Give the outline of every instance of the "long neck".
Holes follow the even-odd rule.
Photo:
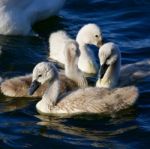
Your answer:
[[[83,55],[87,56],[88,54],[88,49],[86,44],[83,45],[83,44],[80,45],[79,43],[79,47],[81,54],[81,56],[85,56]]]
[[[97,65],[93,64],[93,63],[92,56],[93,58],[93,54],[89,49],[88,51],[87,42],[84,41],[82,37],[83,37],[83,33],[81,33],[79,32],[76,38],[76,40],[79,45],[80,53],[81,53],[79,57],[79,61],[80,65],[84,65],[90,67],[90,69],[88,68],[86,68],[86,70],[91,69],[91,70],[90,74],[91,72],[95,73],[95,66]],[[79,66],[79,68],[83,67],[81,66]],[[81,69],[83,72],[84,70]],[[92,63],[92,66],[89,65],[91,65]],[[86,65],[85,64],[86,62]]]
[[[104,74],[104,79],[108,79],[106,80],[110,81],[110,86],[113,87],[117,85],[118,83],[120,72],[120,63],[118,59],[113,65],[110,65],[105,75]]]
[[[120,72],[120,64],[121,66],[120,57],[115,63],[109,66],[103,78],[101,79],[99,78],[97,82],[97,87],[101,87],[112,88],[117,86],[119,80]]]
[[[81,51],[80,57],[85,55],[86,57],[88,55],[87,46],[87,44],[83,41],[81,37],[83,36],[79,33],[77,36],[76,40],[79,45],[80,53]]]
[[[59,95],[59,90],[60,88],[59,83],[60,85],[59,80],[60,79],[56,79],[51,82],[49,82],[49,85],[42,98],[42,100],[44,100],[49,104],[55,105],[57,103],[57,99]]]
[[[75,59],[71,59],[71,61],[66,60],[65,67],[65,74],[68,78],[72,80],[76,83],[78,83],[76,84],[80,87],[86,87],[87,85],[87,80],[85,78],[83,73],[78,69],[78,64],[77,66],[78,59],[77,58]]]
[[[43,99],[39,101],[36,106],[37,110],[42,113],[49,113],[51,109],[57,102],[57,101],[59,94],[60,86],[59,79],[57,78],[51,82],[50,81],[47,89],[44,94],[42,98]]]

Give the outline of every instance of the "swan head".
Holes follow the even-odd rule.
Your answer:
[[[115,86],[119,78],[120,70],[120,56],[121,58],[120,53],[120,51],[117,45],[111,42],[105,44],[100,48],[99,52],[100,66],[99,74],[99,78],[96,85],[98,87],[102,87],[111,88]]]
[[[65,63],[69,65],[74,64],[78,65],[77,64],[80,53],[79,47],[78,43],[74,40],[71,40],[67,42],[65,46],[64,57],[65,55]]]
[[[50,82],[54,80],[54,79],[58,77],[58,75],[56,67],[50,62],[41,62],[39,63],[34,67],[32,75],[32,81],[31,85],[29,89],[29,94],[32,95],[33,95],[35,91],[39,88],[40,85],[46,83],[44,82],[50,81]]]
[[[101,47],[103,43],[102,34],[100,27],[93,23],[89,23],[91,24],[84,25],[79,31],[77,35],[76,40],[79,44],[79,45],[83,45],[88,44],[94,45],[98,47]]]

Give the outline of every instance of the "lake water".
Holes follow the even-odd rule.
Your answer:
[[[140,92],[140,96],[136,106],[130,109],[121,112],[111,117],[103,117],[100,115],[69,117],[65,118],[39,115],[36,111],[35,106],[37,99],[13,98],[4,97],[0,94],[0,148],[5,149],[24,149],[31,148],[42,149],[47,148],[52,149],[56,148],[61,149],[86,149],[103,148],[128,149],[149,148],[150,142],[150,78],[146,78],[143,82],[138,84]],[[64,29],[74,38],[82,25],[92,22],[98,24],[101,28],[104,36],[107,41],[112,41],[118,44],[122,53],[122,64],[131,63],[150,58],[150,0],[77,0],[70,0],[65,6],[58,17],[54,17],[39,23],[34,26],[34,30],[39,33],[40,37],[26,37],[0,36],[0,51],[2,52],[0,56],[0,75],[5,78],[28,73],[32,71],[33,66],[39,62],[47,59],[48,53],[48,37],[51,32],[60,29]],[[93,51],[97,52],[97,50],[93,47]]]

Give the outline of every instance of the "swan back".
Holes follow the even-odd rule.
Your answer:
[[[4,80],[4,82],[2,82],[1,87],[0,85],[1,91],[5,96],[16,97],[28,97],[28,92],[27,88],[28,88],[32,80],[32,76],[30,75],[24,75],[26,76],[21,76],[12,78],[7,80]],[[35,95],[36,97],[36,94]]]
[[[30,0],[30,4],[30,8],[29,6],[27,10],[26,8],[26,14],[27,14],[29,19],[31,20],[31,24],[36,23],[34,22],[39,21],[47,18],[51,16],[56,15],[63,6],[66,0],[50,0],[52,1],[46,0],[34,0],[33,2],[32,0],[32,4]]]
[[[71,93],[67,95],[63,98],[59,99],[59,101],[57,105],[52,109],[51,109],[50,113],[59,114],[68,114],[87,113],[92,113],[111,114],[115,114],[113,113],[127,108],[135,104],[136,101],[138,97],[138,90],[136,87],[132,86],[127,86],[129,87],[118,88],[114,88],[116,89],[109,90],[105,88],[94,88],[90,87],[85,89],[80,89]]]
[[[4,34],[6,35],[10,34],[15,35],[19,35],[17,34],[24,35],[31,34],[32,29],[32,25],[36,22],[40,20],[42,20],[54,15],[56,15],[58,12],[63,6],[65,2],[65,0],[50,0],[52,1],[46,0],[22,0],[1,0],[0,3],[0,21],[1,19],[0,26],[0,34]]]
[[[150,77],[150,59],[145,59],[145,60],[134,63],[128,64],[121,67],[121,73],[119,82],[119,86],[126,86],[132,84],[132,85],[137,83],[140,82],[145,81],[146,76],[147,77]]]
[[[53,33],[52,33],[49,38],[49,48],[50,58],[51,58],[63,64],[65,63],[64,52],[66,46],[66,42],[70,41],[71,39],[67,34],[65,31],[58,31]]]
[[[119,78],[120,74],[121,57],[120,51],[117,45],[111,42],[105,44],[99,49],[99,53],[100,67],[101,67],[99,73],[99,78],[97,82],[97,87],[102,87],[111,88],[115,87],[118,83]]]

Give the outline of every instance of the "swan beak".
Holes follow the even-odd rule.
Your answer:
[[[106,43],[105,39],[103,38],[97,42],[97,47],[99,48],[105,43]]]
[[[29,95],[33,95],[36,90],[38,89],[41,84],[40,82],[39,84],[39,82],[35,80],[35,81],[32,82],[29,89]]]
[[[103,45],[103,41],[101,40],[100,39],[97,43],[97,47],[99,48]]]
[[[110,66],[106,64],[102,64],[104,65],[101,65],[101,67],[99,71],[99,77],[101,80],[104,76],[106,72],[108,67]]]

